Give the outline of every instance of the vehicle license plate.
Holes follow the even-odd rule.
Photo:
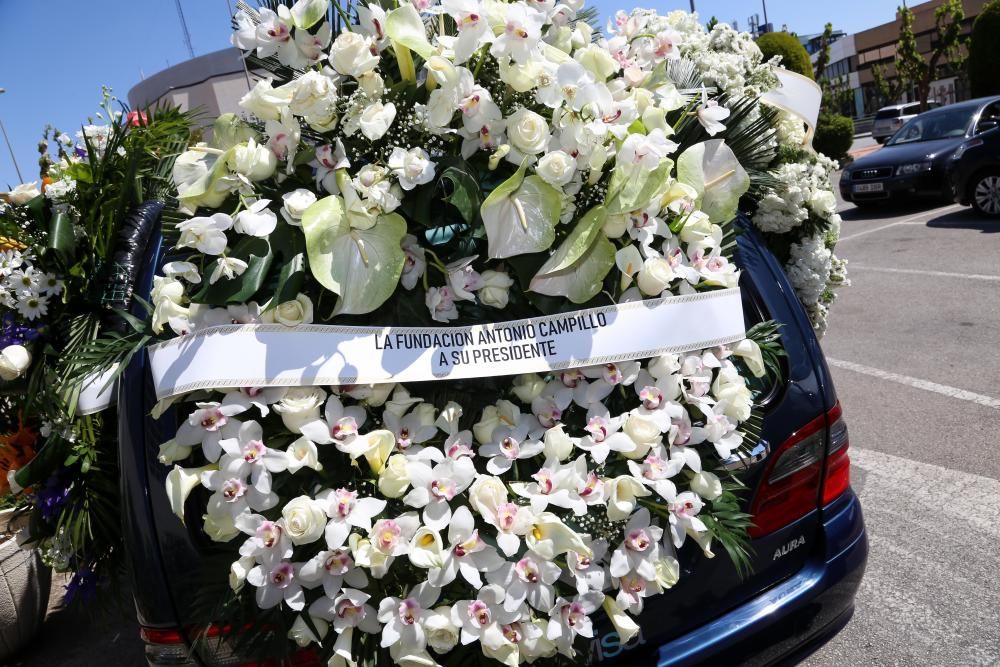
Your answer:
[[[853,185],[853,192],[858,193],[867,193],[882,192],[884,191],[884,187],[883,183],[879,182],[877,183],[859,184]]]

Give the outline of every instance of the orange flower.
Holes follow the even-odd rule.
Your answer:
[[[35,445],[39,435],[19,419],[18,431],[0,436],[0,494],[6,494],[10,491],[7,477],[7,471],[19,469],[28,463],[35,455]]]

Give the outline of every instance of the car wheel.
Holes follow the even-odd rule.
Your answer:
[[[1000,217],[1000,172],[986,172],[976,176],[973,182],[971,202],[974,208],[981,214],[992,217]]]

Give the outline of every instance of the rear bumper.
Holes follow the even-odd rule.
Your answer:
[[[724,664],[767,665],[806,652],[841,629],[853,613],[855,596],[863,576],[868,553],[868,545],[860,504],[854,492],[850,491],[825,509],[823,527],[824,546],[798,573],[739,607],[689,633],[661,646],[658,651],[657,667],[676,667],[703,663]]]

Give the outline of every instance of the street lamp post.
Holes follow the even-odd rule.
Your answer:
[[[21,183],[25,182],[21,173],[13,150],[4,126],[1,119],[0,121],[0,131],[3,135],[5,141],[13,163],[19,180]],[[0,95],[6,92],[5,88],[0,87]]]

